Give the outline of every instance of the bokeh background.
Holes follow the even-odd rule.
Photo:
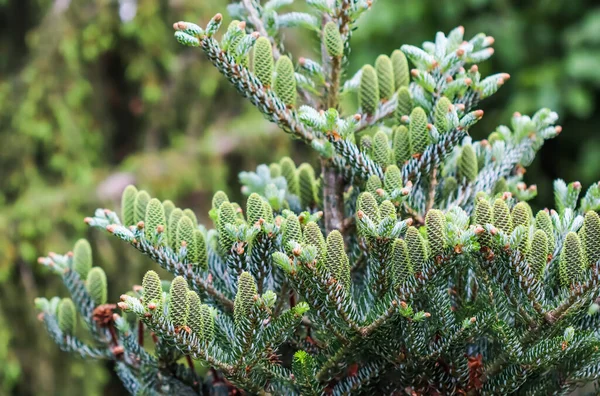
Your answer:
[[[49,251],[66,252],[80,236],[92,240],[95,262],[105,268],[109,278],[109,298],[114,300],[140,278],[151,264],[102,235],[89,232],[81,219],[98,207],[116,207],[123,187],[131,182],[161,198],[171,198],[180,206],[193,208],[204,221],[212,192],[222,189],[235,198],[240,196],[236,173],[289,154],[298,161],[314,160],[309,150],[288,139],[239,96],[197,50],[181,47],[172,37],[172,22],[183,19],[204,24],[215,12],[225,12],[227,0],[0,0],[0,394],[91,395],[125,393],[109,364],[83,361],[58,350],[37,320],[32,300],[37,296],[65,295],[59,280],[36,265],[36,257]],[[469,37],[481,31],[496,37],[495,57],[480,66],[482,73],[509,72],[513,78],[491,99],[482,103],[486,117],[471,131],[477,139],[489,134],[499,124],[508,123],[513,112],[530,113],[543,106],[559,111],[563,134],[546,144],[525,177],[528,183],[538,183],[539,196],[531,203],[537,208],[552,205],[551,179],[559,177],[588,186],[600,177],[600,7],[596,1],[562,0],[376,0],[373,9],[362,18],[353,40],[350,73],[405,43],[416,44],[432,39],[436,31],[463,25]],[[285,31],[292,52],[303,42],[303,55],[317,42],[303,31]]]

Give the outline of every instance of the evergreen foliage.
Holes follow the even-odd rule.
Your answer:
[[[198,226],[194,212],[173,207],[168,210],[145,191],[136,192],[131,225],[111,210],[99,209],[85,223],[108,232],[145,255],[176,277],[163,288],[157,274],[150,270],[139,286],[122,295],[118,307],[125,315],[113,314],[110,307],[97,307],[106,301],[106,287],[98,268],[92,268],[85,281],[73,267],[73,256],[52,254],[38,261],[61,276],[95,343],[93,347],[73,337],[74,310],[41,298],[37,302],[50,335],[63,349],[91,358],[115,359],[118,374],[131,393],[169,394],[231,393],[264,394],[522,394],[564,394],[600,377],[598,320],[592,308],[600,290],[598,187],[591,187],[580,201],[581,183],[554,182],[557,211],[534,216],[527,201],[537,190],[523,187],[523,171],[545,140],[557,136],[556,114],[544,108],[531,117],[515,113],[510,127],[498,127],[495,137],[477,143],[467,133],[483,116],[478,103],[495,93],[509,77],[504,74],[482,77],[476,64],[490,58],[494,39],[482,33],[466,40],[462,26],[419,47],[404,45],[389,58],[384,56],[343,82],[354,23],[372,2],[343,0],[335,2],[308,1],[312,13],[280,13],[285,1],[239,3],[236,20],[219,39],[215,38],[224,20],[219,13],[203,28],[187,21],[174,24],[177,42],[201,49],[220,72],[271,121],[317,150],[322,166],[318,179],[308,164],[297,167],[290,158],[239,175],[248,199],[245,211],[220,191],[213,197],[210,215],[215,229]],[[284,54],[277,28],[300,26],[320,33],[323,64],[303,58],[296,73],[291,58]],[[258,34],[268,37],[276,68],[272,91],[247,65],[247,55],[257,44]],[[345,114],[338,95],[357,92],[361,114]],[[193,368],[177,363],[183,358],[212,367],[211,373],[201,385]],[[144,348],[131,331],[153,333],[154,353]],[[373,136],[357,146],[360,131]],[[133,190],[128,188],[122,201],[129,206]],[[407,59],[414,67],[408,75]]]

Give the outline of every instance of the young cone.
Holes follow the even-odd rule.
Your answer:
[[[288,157],[283,157],[280,161],[281,171],[282,175],[286,180],[289,192],[295,195],[299,195],[299,185],[297,171],[296,167],[293,161]]]
[[[393,143],[393,150],[395,158],[396,163],[398,167],[402,167],[405,163],[411,159],[412,149],[410,143],[409,130],[404,126],[402,125],[395,128]]]
[[[281,56],[277,61],[275,68],[276,71],[273,86],[274,91],[284,104],[290,107],[296,106],[296,82],[294,74],[294,67],[291,60],[286,56]]]
[[[376,60],[375,67],[377,75],[378,84],[379,88],[379,98],[385,100],[389,100],[392,96],[395,91],[394,72],[392,62],[388,56],[384,55],[380,55]]]
[[[397,106],[394,114],[396,123],[400,124],[403,122],[402,118],[409,115],[413,109],[413,100],[410,92],[407,87],[401,87],[397,93]]]
[[[185,246],[187,252],[185,257],[188,263],[197,263],[198,261],[196,246],[195,241],[194,232],[195,228],[191,219],[187,216],[183,216],[179,221],[177,225],[177,233],[176,240],[177,238],[178,253]]]
[[[304,240],[306,244],[311,245],[316,247],[318,252],[317,259],[319,261],[324,254],[326,246],[325,240],[320,228],[317,223],[310,221],[312,222],[308,222],[304,228]]]
[[[263,199],[257,193],[253,193],[248,197],[246,206],[247,220],[250,225],[253,225],[259,221],[259,219],[263,217]]]
[[[177,276],[171,283],[169,292],[170,300],[169,298],[168,316],[169,320],[176,328],[180,328],[186,326],[189,313],[189,305],[188,286],[186,280],[181,276]]]
[[[161,311],[163,304],[163,294],[161,285],[161,281],[158,275],[155,271],[149,270],[151,271],[147,271],[143,278],[142,283],[142,290],[143,301],[146,306],[149,304],[155,304],[157,313]]]
[[[376,163],[384,167],[390,162],[390,150],[388,140],[386,133],[382,131],[378,131],[375,135],[373,141],[373,157]]]
[[[349,260],[346,254],[344,244],[343,238],[340,232],[334,229],[327,237],[326,242],[326,254],[324,260],[324,266],[338,282],[342,283],[346,289],[350,289],[350,281],[351,283]]]
[[[88,274],[92,267],[92,250],[90,245],[88,241],[84,239],[79,239],[76,243],[73,250],[73,269],[78,273],[82,280],[87,279]]]
[[[435,106],[434,113],[434,125],[439,133],[445,133],[449,131],[449,127],[448,114],[451,110],[452,104],[449,99],[445,97],[441,97],[437,102]]]
[[[584,221],[585,233],[583,241],[582,239],[584,255],[589,265],[596,265],[600,260],[600,218],[597,213],[593,211],[590,211],[585,214]]]
[[[289,256],[292,252],[292,248],[289,246],[289,242],[294,241],[297,243],[301,243],[303,242],[301,226],[297,216],[294,214],[290,214],[286,219],[283,231],[282,240],[282,244]]]
[[[504,200],[498,197],[494,202],[493,209],[493,223],[495,227],[503,232],[503,233],[508,234],[512,233],[513,227],[512,220],[508,206]]]
[[[391,60],[393,68],[394,75],[395,91],[403,87],[408,87],[410,80],[409,70],[408,63],[406,57],[403,52],[399,50],[394,50],[391,56]]]
[[[397,239],[394,241],[394,245],[391,263],[391,274],[393,283],[396,287],[402,284],[407,277],[413,274],[413,268],[409,258],[407,246],[405,241],[401,239]]]
[[[323,35],[322,39],[328,54],[332,57],[338,57],[343,55],[343,44],[341,36],[338,27],[336,23],[329,21],[331,22],[326,23],[323,29]]]
[[[158,235],[157,230],[159,226],[166,228],[167,225],[165,212],[162,204],[157,198],[152,198],[149,202],[147,206],[144,220],[145,226],[145,237],[154,243],[158,239]],[[163,228],[163,234],[165,231]]]
[[[583,255],[579,238],[575,232],[569,232],[565,239],[561,253],[559,264],[559,271],[561,284],[564,286],[569,286],[576,282],[581,280],[584,268]]]
[[[316,200],[316,185],[315,174],[314,170],[311,165],[307,163],[302,163],[298,168],[298,174],[299,190],[300,200],[302,208],[312,208]]]
[[[177,233],[177,227],[180,220],[184,216],[182,210],[176,207],[171,213],[168,220],[167,232],[168,238],[169,243],[172,249],[177,252],[179,250],[180,244],[178,244]]]
[[[377,74],[374,68],[369,65],[365,65],[362,69],[362,74],[359,89],[359,105],[363,112],[369,115],[374,115],[378,107],[380,94],[379,93]]]
[[[136,195],[134,206],[134,219],[133,223],[134,225],[141,221],[145,220],[146,209],[149,202],[151,198],[149,194],[145,191],[141,189]]]
[[[426,148],[430,143],[430,138],[427,126],[427,116],[425,112],[422,108],[418,107],[413,109],[410,116],[409,133],[410,141],[410,145],[412,149],[412,154],[422,154]]]
[[[458,160],[458,166],[457,175],[459,181],[466,181],[467,183],[471,183],[475,181],[477,177],[478,171],[478,167],[477,158],[474,150],[471,145],[465,145],[462,150]]]
[[[426,216],[425,222],[427,234],[427,238],[430,254],[433,258],[443,254],[445,245],[445,233],[446,223],[444,214],[440,210],[430,209]]]
[[[58,326],[60,330],[64,333],[68,335],[74,334],[77,320],[77,316],[75,306],[72,300],[68,298],[63,298],[60,302],[58,306]]]
[[[135,217],[135,202],[138,191],[134,185],[128,185],[124,190],[122,194],[121,201],[121,212],[122,210],[121,220],[125,226],[134,225]]]
[[[254,298],[257,294],[257,287],[254,279],[250,273],[243,271],[238,278],[238,287],[234,302],[234,319],[236,324],[238,324],[249,317],[254,303]]]
[[[103,269],[99,267],[94,267],[88,272],[88,277],[86,283],[86,288],[96,306],[104,304],[107,302],[107,282],[106,275]]]
[[[529,250],[527,259],[530,267],[534,275],[538,280],[542,278],[546,265],[548,257],[548,238],[546,234],[543,230],[537,230],[534,234],[531,245]]]
[[[415,226],[410,226],[406,233],[405,240],[408,248],[408,252],[412,269],[417,272],[421,270],[427,258],[427,253],[425,245],[425,241]]]

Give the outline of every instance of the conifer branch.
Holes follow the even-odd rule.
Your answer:
[[[251,102],[264,114],[273,122],[279,126],[285,131],[294,135],[310,144],[314,137],[313,133],[307,130],[299,121],[294,111],[287,108],[285,104],[269,89],[265,89],[252,73],[246,68],[236,63],[232,57],[220,48],[216,40],[206,36],[200,41],[201,47],[213,64],[236,88],[243,96],[248,97]]]

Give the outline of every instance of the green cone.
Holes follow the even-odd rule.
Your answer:
[[[445,245],[445,233],[446,223],[444,214],[440,210],[432,209],[427,212],[425,221],[429,251],[432,257],[436,257],[443,254]]]
[[[296,167],[293,161],[288,157],[283,157],[280,161],[282,175],[286,180],[289,192],[295,195],[299,196],[299,185],[297,171]]]
[[[590,211],[585,214],[584,221],[585,233],[584,238],[582,241],[584,256],[590,266],[597,264],[600,260],[600,218],[597,213],[593,211]]]
[[[395,158],[396,163],[399,167],[403,167],[404,163],[410,160],[412,153],[412,149],[410,143],[410,138],[408,129],[402,125],[395,128],[393,143],[393,150]]]
[[[569,232],[565,239],[561,253],[559,264],[559,273],[562,286],[568,286],[576,282],[581,280],[584,268],[583,255],[580,240],[575,232]]]
[[[74,334],[77,320],[77,316],[75,306],[72,300],[68,298],[63,298],[60,302],[58,306],[58,325],[60,330],[64,333],[70,335]]]
[[[291,255],[291,250],[288,245],[290,241],[294,241],[298,243],[302,243],[303,242],[301,226],[297,216],[295,214],[291,214],[287,216],[283,231],[282,238],[282,244],[288,255]]]
[[[410,92],[408,87],[401,87],[397,93],[397,106],[394,115],[397,124],[401,124],[403,116],[409,116],[413,108],[413,100]]]
[[[144,221],[145,225],[145,237],[149,240],[154,243],[158,237],[157,230],[157,226],[163,226],[165,235],[168,235],[166,217],[163,205],[158,199],[152,198],[149,202],[146,208],[146,212]]]
[[[409,68],[408,63],[406,57],[403,52],[399,50],[394,50],[391,56],[391,61],[393,66],[395,89],[397,90],[403,87],[408,87],[410,81]]]
[[[388,140],[386,133],[382,131],[378,131],[374,136],[373,143],[373,158],[375,162],[383,167],[387,166],[390,161],[390,150]]]
[[[376,60],[375,67],[377,75],[379,90],[379,98],[382,99],[389,100],[395,92],[394,73],[392,62],[388,56],[384,55],[380,55]]]
[[[291,60],[286,55],[280,57],[275,65],[276,73],[273,85],[274,91],[284,104],[291,107],[295,106],[296,102],[296,82],[294,74],[294,67]]]
[[[79,274],[80,278],[84,280],[87,279],[88,274],[92,267],[92,250],[90,245],[88,241],[84,239],[79,239],[76,243],[73,250],[73,269]]]
[[[324,260],[324,265],[332,275],[334,277],[343,284],[346,289],[349,289],[351,282],[349,260],[346,254],[344,244],[343,237],[339,231],[334,230],[327,236],[326,243],[326,254]]]
[[[337,57],[343,55],[343,44],[342,40],[337,24],[333,22],[328,22],[323,29],[323,35],[322,39],[328,54],[332,57]]]
[[[106,304],[107,300],[107,282],[106,275],[103,269],[99,267],[94,267],[89,271],[86,283],[86,288],[96,306]]]
[[[247,218],[249,224],[253,225],[260,220],[259,219],[263,217],[263,199],[257,193],[253,193],[248,197],[246,206]]]
[[[379,90],[377,74],[374,68],[370,65],[365,65],[362,69],[362,74],[359,89],[359,105],[363,112],[369,115],[371,115],[375,113],[378,107],[379,101]]]
[[[414,271],[419,271],[422,269],[425,262],[427,258],[427,253],[424,240],[416,227],[410,226],[406,233],[405,239],[408,250],[411,266]]]
[[[168,311],[168,316],[169,320],[176,328],[186,326],[189,312],[189,306],[188,285],[185,279],[181,276],[177,276],[171,283],[169,293],[170,297]]]
[[[402,284],[407,277],[413,274],[413,268],[409,258],[407,246],[405,241],[401,239],[396,239],[394,243],[393,252],[391,262],[391,275],[394,286],[398,286]]]
[[[374,196],[369,192],[364,192],[358,197],[357,204],[357,212],[362,211],[375,225],[379,224],[380,220],[380,216],[379,209],[377,202]]]
[[[537,230],[534,234],[530,248],[527,257],[529,265],[537,280],[541,279],[545,269],[548,257],[548,239],[546,233],[542,230]]]
[[[177,234],[176,238],[177,242],[177,249],[178,253],[182,247],[184,241],[185,243],[187,252],[186,257],[187,263],[197,263],[198,261],[194,232],[195,228],[192,221],[189,217],[183,216],[179,221],[177,225]]]
[[[400,169],[395,165],[389,165],[386,169],[384,176],[384,181],[385,191],[389,194],[398,189],[403,189],[402,180],[402,175]]]
[[[145,220],[146,209],[149,202],[151,198],[147,192],[141,189],[136,195],[134,207],[134,219],[133,224],[136,224],[141,221]]]
[[[434,109],[434,125],[439,133],[443,134],[449,131],[450,125],[448,119],[448,114],[451,110],[452,104],[449,99],[443,96],[438,100]]]
[[[317,260],[319,260],[324,254],[326,246],[324,237],[319,226],[314,222],[310,221],[312,222],[308,222],[304,228],[304,240],[306,244],[311,245],[316,247],[318,252]]]
[[[474,150],[471,145],[465,145],[462,149],[461,153],[458,159],[458,165],[457,173],[459,182],[465,180],[470,184],[476,180],[478,172],[478,167],[477,158]]]
[[[410,142],[413,154],[423,153],[424,151],[430,143],[430,136],[427,127],[427,116],[424,110],[419,107],[412,110],[410,117],[409,132]]]
[[[180,246],[180,240],[178,243],[177,236],[177,228],[179,221],[184,216],[182,210],[176,207],[171,213],[170,217],[169,215],[167,230],[168,238],[171,248],[175,251],[178,251]]]
[[[236,324],[249,317],[254,303],[254,298],[257,294],[257,287],[254,279],[250,273],[244,271],[240,275],[238,281],[238,287],[234,303],[234,320]]]
[[[312,208],[316,200],[316,186],[315,173],[313,167],[307,163],[302,163],[298,168],[299,194],[302,208]]]
[[[494,202],[493,209],[494,226],[501,231],[506,234],[512,233],[513,229],[513,225],[512,220],[508,206],[504,200],[498,197]]]
[[[163,304],[163,294],[162,290],[161,281],[158,275],[155,271],[149,270],[151,271],[147,271],[143,278],[142,282],[143,292],[143,301],[146,306],[151,303],[156,304],[156,311],[161,312]]]
[[[128,185],[124,190],[122,194],[121,201],[121,205],[122,215],[121,220],[125,226],[134,225],[135,219],[135,202],[138,191],[134,185]]]
[[[259,37],[254,44],[252,63],[252,70],[263,86],[270,87],[272,83],[274,63],[271,44],[269,39],[265,37]]]

